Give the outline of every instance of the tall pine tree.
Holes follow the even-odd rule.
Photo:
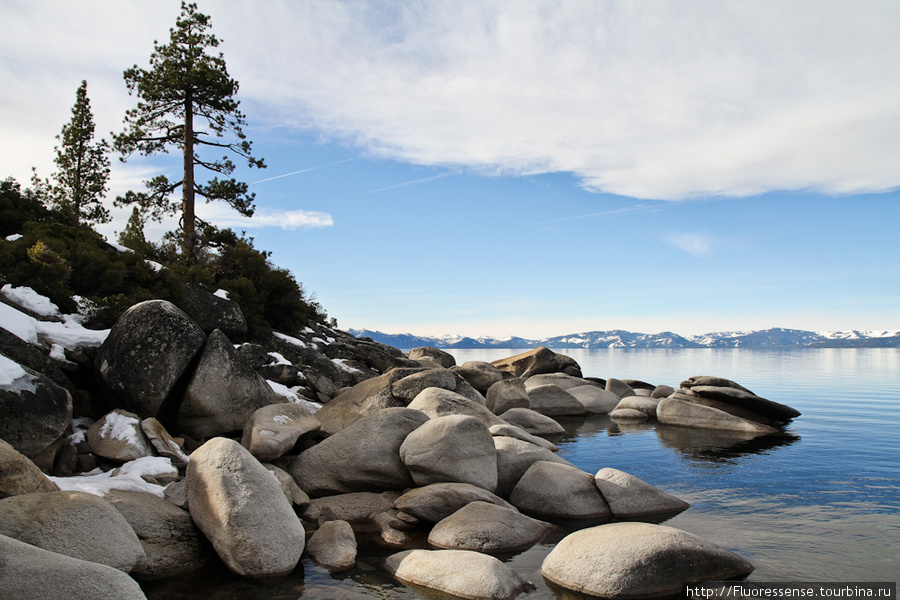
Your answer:
[[[187,261],[193,260],[197,243],[195,207],[195,196],[200,195],[208,201],[222,200],[244,216],[253,216],[255,195],[247,192],[248,184],[232,179],[220,179],[215,176],[202,184],[195,176],[196,166],[227,177],[236,168],[227,155],[220,160],[202,159],[198,151],[203,147],[226,150],[246,160],[251,167],[264,168],[263,160],[251,156],[251,145],[242,130],[246,123],[235,96],[239,84],[228,75],[223,54],[209,54],[221,41],[209,31],[211,25],[209,17],[197,11],[197,4],[182,2],[180,15],[170,33],[169,43],[164,45],[155,42],[149,71],[135,66],[125,71],[124,77],[130,93],[139,98],[136,108],[127,112],[124,132],[114,137],[114,147],[125,157],[135,152],[150,156],[176,147],[183,155],[183,178],[173,182],[162,174],[146,182],[148,194],[133,194],[117,199],[118,203],[141,202],[148,214],[154,217],[181,212],[182,252]],[[180,187],[182,191],[180,206],[169,196]],[[226,134],[235,137],[234,141],[225,141]]]
[[[108,146],[104,140],[94,141],[95,126],[89,100],[87,96],[87,81],[82,81],[76,93],[76,101],[72,109],[72,118],[62,129],[57,138],[62,145],[55,147],[57,172],[52,175],[52,181],[40,181],[35,174],[33,181],[38,190],[47,196],[53,207],[76,224],[96,224],[110,221],[109,210],[101,204],[107,190],[110,168],[110,162],[107,154]]]

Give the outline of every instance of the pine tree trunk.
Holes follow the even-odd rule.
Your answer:
[[[188,91],[185,98],[184,108],[185,118],[183,146],[184,160],[183,199],[182,211],[183,223],[183,251],[185,259],[189,264],[193,263],[195,250],[195,208],[193,148],[194,144],[192,94]]]

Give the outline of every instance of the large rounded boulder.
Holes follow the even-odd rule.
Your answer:
[[[114,323],[109,335],[100,347],[96,359],[96,366],[100,377],[109,391],[113,405],[137,414],[142,418],[159,416],[167,399],[196,355],[204,346],[206,336],[198,325],[179,308],[166,300],[150,300],[132,306]]]
[[[232,571],[240,575],[258,577],[283,575],[293,571],[300,559],[305,545],[305,531],[276,478],[237,442],[227,438],[214,438],[192,453],[186,476],[189,508],[192,519],[211,542],[219,556]]]
[[[574,532],[560,541],[543,562],[541,572],[546,580],[565,589],[600,598],[651,598],[678,594],[685,583],[743,578],[754,570],[754,566],[741,557],[691,533],[661,525],[631,522],[607,524]]]
[[[497,485],[497,461],[493,438],[487,426],[475,417],[460,415],[450,415],[430,420],[408,435],[400,448],[400,457],[409,470],[416,485],[421,486],[443,482],[469,483],[493,492]]]

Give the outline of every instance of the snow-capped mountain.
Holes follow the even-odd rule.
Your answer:
[[[900,330],[862,331],[855,330],[834,332],[773,328],[767,330],[732,332],[716,332],[692,336],[683,336],[670,332],[652,334],[638,333],[621,330],[587,332],[540,339],[529,339],[518,337],[493,338],[489,337],[476,338],[450,335],[436,337],[407,334],[391,334],[367,330],[348,330],[355,337],[368,337],[378,342],[404,349],[409,349],[422,346],[468,349],[485,348],[530,348],[541,346],[560,349],[573,348],[779,348],[806,347],[900,347]]]

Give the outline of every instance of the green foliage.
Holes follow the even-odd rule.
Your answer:
[[[40,180],[35,173],[33,181],[36,188],[40,190],[60,215],[76,224],[83,223],[89,224],[110,222],[111,218],[108,209],[101,204],[107,190],[110,168],[106,142],[102,139],[98,142],[93,142],[95,127],[87,93],[87,82],[83,80],[76,93],[76,102],[72,109],[72,117],[57,137],[62,146],[55,147],[57,171],[50,180]]]
[[[252,216],[254,195],[247,192],[247,184],[234,180],[213,178],[204,184],[195,180],[195,166],[227,177],[234,171],[234,163],[226,156],[219,160],[201,158],[197,151],[204,147],[225,150],[241,157],[252,167],[264,168],[264,162],[251,156],[251,144],[241,129],[246,123],[235,96],[239,84],[228,75],[223,55],[208,53],[219,46],[220,40],[209,31],[211,18],[197,11],[197,5],[182,1],[180,15],[170,33],[169,44],[155,43],[148,70],[135,66],[125,71],[124,77],[130,93],[139,97],[137,106],[127,112],[124,131],[114,137],[114,148],[125,157],[132,154],[151,155],[177,149],[183,154],[184,179],[171,182],[164,174],[145,182],[149,192],[116,198],[117,205],[139,202],[145,212],[156,218],[182,210],[182,248],[185,259],[189,262],[195,259],[196,239],[194,206],[196,193],[208,200],[223,200],[244,216]],[[173,201],[169,196],[179,188],[183,189],[181,203]],[[234,141],[224,141],[226,134],[236,137]],[[199,127],[195,127],[194,118],[200,119]]]
[[[11,235],[21,234],[26,223],[33,222],[41,222],[50,218],[50,212],[44,205],[37,194],[30,190],[22,190],[20,184],[11,178],[0,181],[0,237],[5,238]]]

